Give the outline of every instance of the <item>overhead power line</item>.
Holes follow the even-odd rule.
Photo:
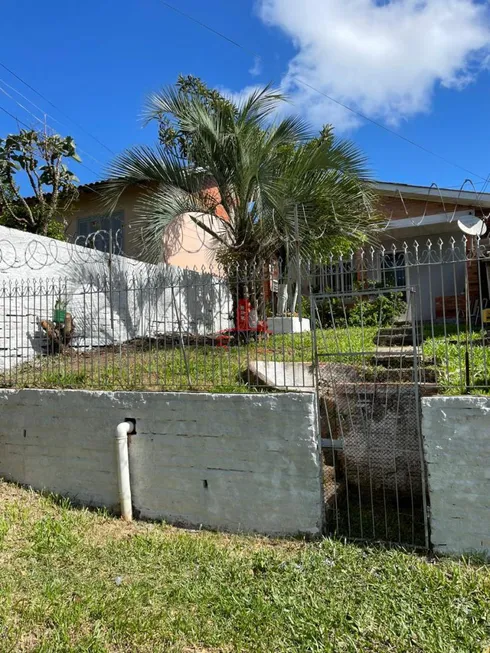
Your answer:
[[[31,127],[17,116],[6,109],[0,105],[0,110],[9,116],[19,124],[27,129],[31,129]],[[96,176],[100,178],[100,175],[93,170],[82,162],[77,161],[76,163],[82,167],[86,169]],[[102,194],[94,189],[89,185],[85,184],[79,184],[79,186],[88,189],[96,194],[100,195]]]
[[[291,76],[300,84],[306,87],[368,122],[425,152],[452,166],[481,179],[486,182],[489,178],[476,173],[414,141],[393,130],[379,122],[369,117],[360,111],[340,101],[326,93],[306,82],[296,75]],[[207,24],[199,20],[190,14],[185,12],[164,0],[160,0],[162,4],[169,9],[203,28],[245,52],[264,61],[264,58],[257,52],[247,47]]]
[[[55,131],[53,127],[47,122],[47,118],[62,126],[68,127],[67,123],[60,120],[45,111],[17,89],[13,86],[9,84],[0,77],[0,91],[9,98],[27,113],[33,117],[37,121],[43,124],[47,124]],[[34,113],[22,104],[4,89],[2,85],[6,86],[40,112],[44,119],[41,119]],[[103,167],[105,164],[90,153],[77,146],[78,151],[87,156]]]
[[[18,123],[24,126],[29,129],[29,126],[18,118],[18,117],[13,114],[2,106],[0,106],[0,110],[1,110],[12,118]]]
[[[27,82],[10,68],[0,61],[0,66],[6,70],[23,84],[46,102],[57,111],[100,145],[113,155],[115,155],[115,152],[98,138],[77,121],[72,118],[44,95],[34,87]]]

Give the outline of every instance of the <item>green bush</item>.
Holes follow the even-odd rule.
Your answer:
[[[372,299],[359,298],[352,307],[349,312],[348,322],[349,326],[389,326],[393,324],[394,320],[404,313],[406,306],[402,293],[394,293],[381,294],[376,296]]]
[[[353,327],[383,327],[392,325],[395,319],[404,313],[406,309],[406,303],[401,292],[385,292],[378,295],[370,295],[351,297],[326,299],[317,304],[317,323],[324,328],[334,326],[338,328]]]

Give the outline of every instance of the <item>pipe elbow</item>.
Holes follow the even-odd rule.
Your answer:
[[[116,440],[124,440],[127,436],[133,432],[133,423],[125,421],[118,424],[116,428]]]

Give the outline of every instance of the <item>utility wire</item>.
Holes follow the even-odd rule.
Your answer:
[[[1,110],[6,114],[12,118],[18,123],[24,126],[28,129],[29,129],[29,126],[18,118],[18,117],[13,114],[2,106],[0,104],[0,110]]]
[[[23,126],[28,129],[32,129],[27,123],[23,122],[20,118],[9,111],[0,105],[0,110],[2,111],[13,119],[19,124]],[[80,166],[88,170],[97,177],[101,177],[97,173],[88,166],[80,162],[75,162]],[[84,184],[79,184],[80,187],[86,188],[98,195],[102,196],[102,194],[94,189],[90,185]]]
[[[48,117],[58,123],[66,126],[66,123],[62,123],[51,115],[46,113],[40,108],[23,95],[13,87],[7,84],[2,80],[0,78],[0,82],[6,84],[10,88],[21,95],[26,100],[38,109],[44,117],[44,119],[42,119],[19,102],[0,85],[0,91],[9,98],[22,109],[37,121],[44,126],[46,125],[55,131],[57,131],[47,122],[47,117]],[[105,166],[102,162],[88,152],[79,147],[78,146],[77,150],[92,159],[101,166]],[[94,172],[95,176],[101,176]]]
[[[0,62],[0,66],[3,68],[41,98],[62,115],[95,141],[113,155],[115,155],[115,152],[98,138],[85,128],[82,125],[72,118],[34,87],[27,82],[20,76],[2,62]]]
[[[379,122],[367,116],[363,113],[340,101],[306,82],[296,75],[291,76],[300,84],[319,94],[368,122],[401,139],[402,140],[450,165],[481,179],[485,182],[489,179],[454,162],[393,130]],[[160,0],[163,5],[174,12],[182,16],[212,33],[245,52],[263,61],[263,57],[257,52],[246,47],[205,23],[197,19],[190,14],[179,9],[165,0]]]
[[[227,41],[231,44],[240,49],[255,57],[261,58],[259,54],[228,37],[205,23],[202,22],[190,14],[181,10],[174,6],[164,0],[161,0],[162,4],[167,7],[167,8],[184,17],[214,34]]]
[[[40,121],[39,117],[21,104],[1,86],[2,84],[7,87],[31,105],[45,117],[43,123],[48,121],[45,119],[47,118],[60,125],[69,128],[68,124],[60,120],[48,113],[41,107],[34,103],[30,98],[23,94],[16,88],[0,78],[0,91],[3,93],[25,111],[31,115],[38,121]],[[105,164],[90,153],[78,147],[77,150],[87,156],[103,167]]]

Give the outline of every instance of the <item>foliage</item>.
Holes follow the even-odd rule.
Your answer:
[[[158,94],[149,96],[147,105],[152,108],[148,115],[149,120],[157,120],[159,124],[159,140],[164,147],[186,162],[198,165],[199,155],[198,148],[200,144],[198,139],[193,139],[193,130],[186,124],[178,121],[173,114],[163,110],[154,112],[153,107],[158,106],[159,100]],[[198,100],[210,115],[218,115],[220,107],[227,107],[233,111],[235,108],[231,102],[215,89],[211,89],[198,77],[190,75],[186,76],[179,75],[175,85],[179,95],[189,100]]]
[[[348,317],[348,323],[352,326],[380,326],[378,327],[392,326],[395,320],[403,314],[407,306],[402,293],[392,292],[376,295],[373,299],[358,298],[350,310]]]
[[[4,139],[0,139],[0,220],[3,225],[46,236],[63,237],[63,223],[59,220],[61,216],[65,217],[78,193],[76,185],[77,179],[64,162],[68,159],[80,161],[73,138],[40,131],[23,129],[17,134],[10,134]],[[19,180],[22,175],[27,181],[33,193],[33,197],[25,198],[21,193]]]
[[[243,393],[257,390],[242,379],[248,362],[258,360],[298,362],[314,360],[313,334],[308,332],[294,335],[273,335],[265,342],[253,342],[229,348],[191,345],[171,348],[156,344],[147,348],[137,343],[132,351],[123,350],[103,356],[98,348],[77,357],[73,351],[43,357],[0,374],[0,387],[68,388],[106,390],[147,390],[151,391],[192,390]],[[440,394],[460,394],[465,392],[465,332],[454,326],[436,327],[425,326],[422,353],[423,367],[434,371]],[[377,349],[376,338],[380,323],[373,326],[340,326],[343,311],[339,307],[335,328],[316,328],[315,343],[320,361],[324,361],[327,353],[330,360],[347,361],[354,365],[362,365],[362,372],[380,381],[386,371],[381,365],[373,365],[369,371],[365,363]],[[469,358],[471,393],[490,393],[490,348],[471,344],[482,336],[473,332],[469,337]],[[303,302],[304,317],[309,317],[309,303]]]
[[[318,315],[320,324],[323,328],[334,326],[338,328],[353,327],[383,327],[392,326],[395,320],[406,311],[406,303],[403,297],[403,293],[397,292],[384,292],[373,296],[366,295],[362,296],[339,298],[334,297],[323,300],[318,306]],[[369,289],[375,286],[370,284]]]
[[[334,653],[359,651],[377,653],[413,652],[436,653],[484,651],[489,644],[490,594],[490,569],[477,560],[430,559],[401,550],[348,544],[334,539],[309,542],[176,529],[164,524],[137,522],[128,524],[103,512],[72,508],[68,501],[0,483],[0,496],[5,524],[2,546],[2,600],[0,606],[3,651],[169,651],[253,651],[257,653],[303,651]]]
[[[230,269],[234,263],[267,262],[287,247],[288,260],[299,255],[306,260],[317,256],[319,248],[336,242],[340,234],[351,243],[374,235],[378,224],[375,199],[365,158],[350,142],[335,138],[331,128],[324,129],[319,138],[312,139],[308,126],[299,118],[288,117],[276,122],[271,121],[285,97],[268,87],[253,92],[238,105],[209,89],[197,78],[180,78],[177,85],[150,96],[146,108],[146,120],[156,120],[160,126],[160,142],[155,148],[137,147],[122,153],[111,165],[105,190],[109,207],[114,208],[123,190],[131,184],[143,184],[146,189],[137,207],[147,254],[159,259],[166,227],[178,217],[186,214],[219,244],[221,261]]]

